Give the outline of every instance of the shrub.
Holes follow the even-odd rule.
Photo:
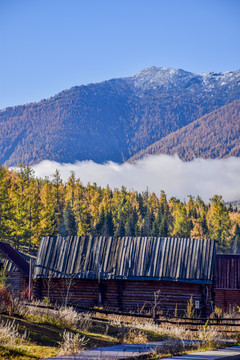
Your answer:
[[[156,358],[159,354],[163,355],[167,355],[170,354],[171,356],[175,356],[180,355],[186,351],[191,349],[191,350],[199,348],[197,343],[185,344],[184,343],[182,340],[177,339],[173,339],[163,344],[163,346],[158,347],[152,351],[152,357]]]
[[[224,335],[225,334],[211,328],[208,328],[208,320],[204,326],[203,330],[199,330],[199,339],[202,340],[202,348],[209,349],[216,349],[220,347],[221,345],[225,343]]]
[[[28,300],[29,294],[29,287],[28,285],[22,293],[22,297],[24,300]],[[32,298],[33,293],[31,288],[30,293],[30,297]]]
[[[131,329],[124,335],[123,342],[126,343],[135,344],[139,344],[146,343],[148,340],[146,333],[143,332],[143,331],[136,329]]]
[[[16,324],[15,326],[15,321],[12,322],[8,321],[5,323],[0,323],[0,344],[16,345],[17,344],[22,342],[26,337],[26,333],[23,334],[25,335],[21,335],[18,330],[18,326]]]
[[[10,316],[12,312],[12,302],[10,294],[7,289],[4,285],[0,285],[0,312],[4,312],[9,314]]]
[[[59,343],[60,347],[60,351],[59,355],[64,355],[73,354],[79,352],[79,351],[84,349],[88,341],[87,339],[86,341],[84,336],[80,336],[80,334],[75,334],[75,333],[64,330],[64,332],[62,335],[62,342]]]
[[[193,318],[195,314],[195,311],[194,304],[192,296],[191,297],[188,303],[187,304],[186,316],[189,318]]]

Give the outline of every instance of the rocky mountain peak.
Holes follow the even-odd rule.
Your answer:
[[[208,73],[194,73],[179,69],[168,68],[152,66],[141,71],[130,78],[133,83],[135,88],[143,90],[162,88],[177,88],[182,89],[180,88],[188,89],[192,91],[204,87],[208,91],[216,87],[223,86],[232,82],[240,82],[240,70],[224,72],[214,73],[216,72]]]

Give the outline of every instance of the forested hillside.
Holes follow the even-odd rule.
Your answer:
[[[133,190],[128,191],[123,187],[119,189],[101,188],[96,184],[83,186],[80,180],[75,178],[74,173],[65,184],[61,179],[57,170],[51,180],[47,179],[43,180],[35,178],[32,169],[27,166],[21,166],[18,172],[0,167],[0,238],[17,246],[23,245],[38,246],[41,236],[65,235],[146,236],[210,238],[217,240],[219,252],[228,253],[240,253],[240,212],[230,205],[226,206],[221,196],[214,195],[207,204],[202,201],[200,197],[193,198],[189,197],[187,202],[182,202],[173,197],[168,200],[163,190],[156,194],[147,192],[139,193]]]
[[[13,166],[19,163],[34,164],[44,159],[53,160],[72,163],[77,160],[91,160],[102,163],[108,160],[122,162],[150,145],[207,114],[219,108],[240,98],[240,71],[232,71],[224,73],[195,74],[182,70],[151,67],[131,77],[111,80],[97,84],[75,87],[60,93],[52,98],[31,104],[8,108],[0,112],[0,163]]]
[[[205,158],[224,158],[230,156],[240,157],[240,100],[233,101],[234,102],[224,106],[217,110],[206,115],[177,131],[171,134],[138,153],[133,156],[129,161],[133,161],[144,157],[151,154],[157,155],[160,154],[167,154],[172,155],[177,154],[182,159],[188,161],[198,157]]]

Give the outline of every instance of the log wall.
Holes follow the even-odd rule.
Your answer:
[[[158,312],[160,310],[164,313],[173,313],[177,305],[179,315],[186,311],[187,305],[192,295],[193,300],[199,300],[201,309],[196,312],[202,315],[208,315],[211,311],[212,289],[211,285],[194,284],[165,281],[141,281],[119,280],[101,280],[99,285],[98,280],[80,279],[69,280],[67,279],[38,279],[35,283],[35,296],[42,299],[46,297],[50,298],[51,302],[64,304],[67,296],[69,304],[87,307],[94,306],[103,306],[109,309],[117,309],[123,311],[135,311],[143,309],[153,309],[156,300]]]

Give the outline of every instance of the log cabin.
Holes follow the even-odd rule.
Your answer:
[[[0,240],[0,253],[2,253],[4,257],[4,261],[1,265],[6,267],[8,277],[9,289],[12,294],[16,297],[21,296],[26,289],[28,285],[29,281],[29,264],[25,258],[15,249],[9,244]]]
[[[184,239],[152,237],[77,237],[44,237],[41,241],[34,269],[35,296],[42,299],[46,297],[50,299],[52,303],[69,304],[81,307],[103,307],[110,310],[117,309],[123,311],[142,311],[152,309],[161,313],[170,314],[177,311],[179,316],[186,312],[187,305],[191,298],[198,314],[204,316],[208,315],[213,311],[214,293],[213,280],[215,256],[215,241],[203,239]]]

